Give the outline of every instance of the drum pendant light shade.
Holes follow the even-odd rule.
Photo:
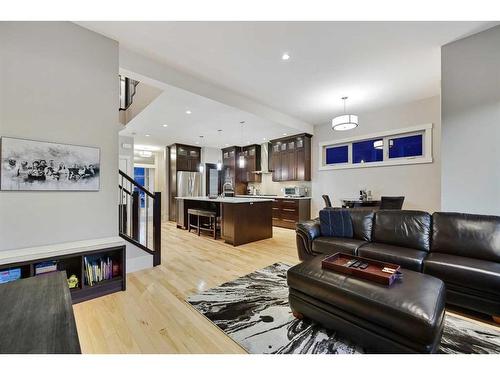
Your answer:
[[[335,131],[341,131],[350,130],[358,126],[358,116],[356,115],[350,114],[346,114],[346,103],[347,97],[343,97],[342,99],[344,102],[344,114],[336,117],[332,119],[332,129]]]

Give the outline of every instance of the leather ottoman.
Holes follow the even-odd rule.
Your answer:
[[[304,316],[318,322],[325,327],[335,330],[339,335],[359,345],[368,352],[387,353],[433,353],[439,348],[444,323],[445,291],[444,283],[435,277],[408,270],[403,270],[403,281],[396,281],[391,287],[354,277],[322,269],[321,262],[326,256],[318,256],[288,269],[287,278],[289,289],[289,302],[295,316],[299,318]]]

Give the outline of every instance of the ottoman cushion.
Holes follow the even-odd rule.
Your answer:
[[[444,315],[445,297],[445,287],[442,281],[434,277],[404,269],[404,279],[395,283],[390,287],[355,277],[321,269],[321,262],[324,256],[318,256],[310,260],[297,265],[289,269],[287,279],[291,295],[295,290],[308,297],[309,302],[316,300],[320,303],[322,310],[327,306],[332,306],[332,314],[339,310],[351,316],[358,326],[366,322],[364,329],[377,330],[373,333],[393,337],[401,337],[415,342],[415,346],[424,348],[434,344],[441,335]]]

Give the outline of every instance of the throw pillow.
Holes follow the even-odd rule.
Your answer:
[[[353,229],[352,220],[349,211],[345,209],[324,209],[319,211],[320,225],[321,235],[328,237],[334,237],[353,238]]]

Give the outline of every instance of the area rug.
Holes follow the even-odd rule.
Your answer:
[[[203,292],[188,298],[188,302],[248,352],[258,354],[349,354],[363,353],[363,348],[352,343],[348,339],[339,337],[333,331],[325,329],[307,319],[298,320],[293,317],[288,302],[288,289],[286,281],[286,272],[291,266],[281,263],[276,263],[270,266]],[[500,331],[492,327],[448,314],[446,314],[444,331],[439,352],[452,354],[463,353],[500,353]]]

